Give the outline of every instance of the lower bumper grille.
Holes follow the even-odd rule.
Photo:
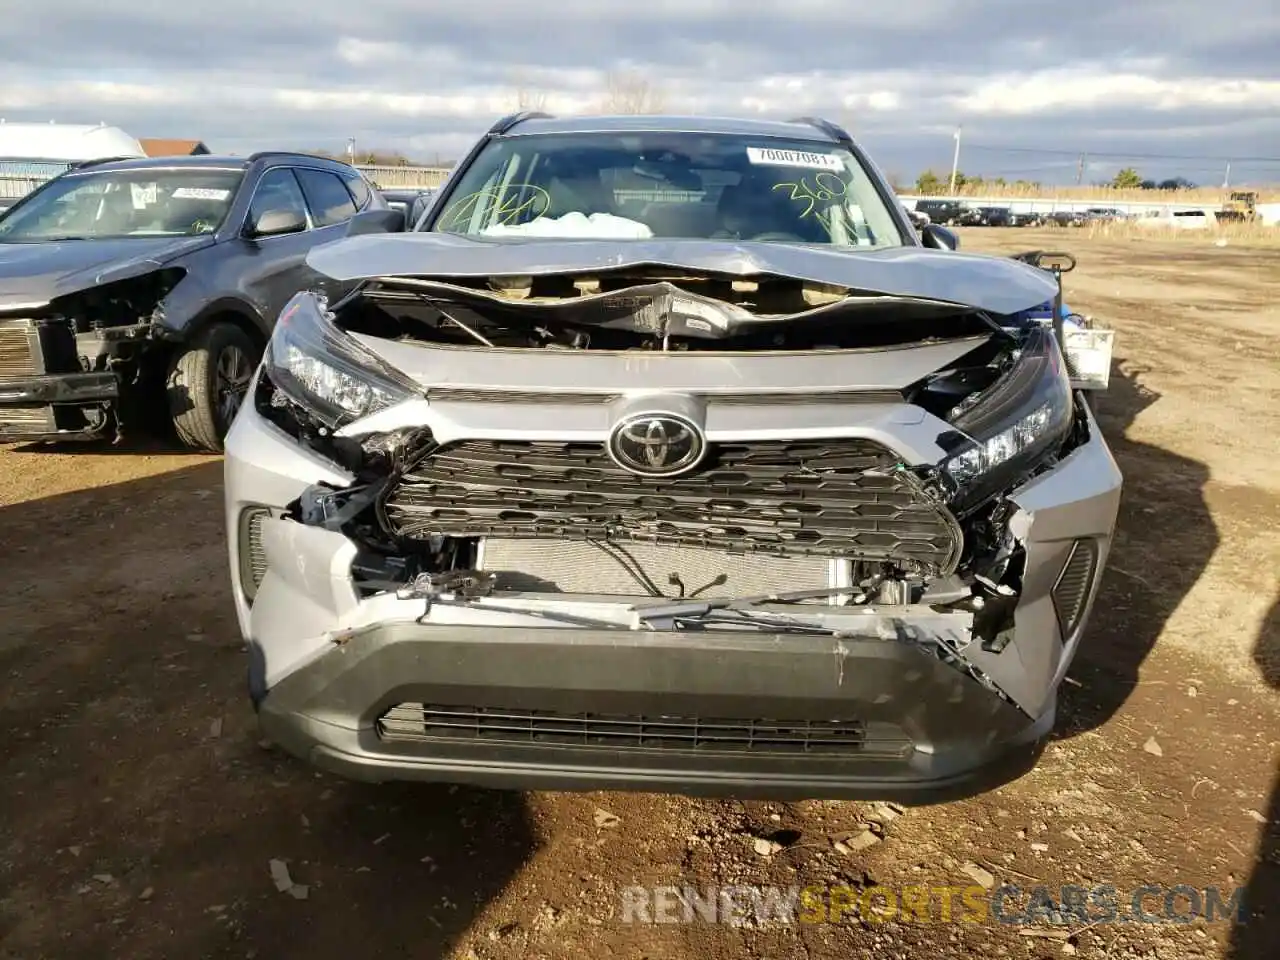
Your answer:
[[[1076,631],[1080,624],[1092,586],[1097,565],[1097,544],[1091,540],[1077,540],[1073,545],[1067,560],[1052,591],[1052,595],[1064,641],[1070,638]]]
[[[251,507],[241,512],[239,533],[240,541],[239,563],[241,588],[247,600],[251,603],[265,575],[267,563],[262,536],[262,523],[272,515],[267,508]]]
[[[0,406],[0,427],[12,429],[16,428],[28,433],[52,433],[58,430],[52,406]]]
[[[0,378],[13,378],[35,376],[43,372],[39,349],[38,332],[33,321],[25,319],[0,320]]]
[[[913,562],[927,572],[952,573],[961,551],[961,533],[952,515],[923,491],[918,481],[889,449],[861,438],[788,441],[751,441],[718,445],[694,474],[658,481],[637,477],[614,464],[602,444],[466,440],[444,445],[413,465],[390,492],[383,507],[388,530],[396,536],[418,539],[433,535],[634,542],[732,552]]]
[[[418,742],[448,740],[694,752],[835,754],[862,753],[869,749],[899,753],[909,746],[899,730],[876,730],[860,720],[782,720],[597,714],[402,703],[390,709],[378,722],[378,731],[383,740]]]

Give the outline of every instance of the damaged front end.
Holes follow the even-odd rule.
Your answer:
[[[0,441],[91,439],[119,429],[121,400],[145,378],[163,376],[163,370],[151,368],[155,339],[165,336],[163,301],[186,274],[181,267],[166,267],[104,282],[36,303],[0,302]]]
[[[491,637],[576,636],[584,649],[689,642],[724,664],[732,683],[769,701],[768,681],[731,667],[735,648],[761,669],[802,673],[831,665],[809,710],[839,711],[850,696],[887,756],[937,757],[956,741],[959,718],[987,718],[986,745],[1018,737],[1019,717],[1042,737],[1052,722],[1054,694],[1084,627],[1114,526],[1121,480],[1072,371],[1094,357],[1065,357],[1051,319],[1018,318],[945,298],[850,287],[829,277],[652,265],[521,274],[375,277],[336,303],[303,293],[283,313],[256,383],[253,405],[228,437],[229,520],[242,626],[260,654],[255,683],[259,698],[328,650],[369,643],[370,630],[439,628],[442,643],[470,630]],[[431,709],[409,686],[376,699],[358,719],[381,737],[411,728],[426,737]],[[683,679],[645,669],[660,710],[683,715],[700,703]],[[712,681],[697,712],[754,709]],[[785,714],[808,696],[793,690],[772,706]],[[592,682],[567,665],[588,709]],[[512,689],[503,708],[525,709],[531,698]],[[1049,300],[1029,271],[1016,279]]]

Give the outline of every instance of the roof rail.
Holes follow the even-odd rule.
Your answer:
[[[80,169],[97,165],[116,162],[132,160],[149,159],[145,157],[127,156],[121,156],[95,158],[73,162],[68,169]]]
[[[844,128],[831,121],[817,117],[805,116],[789,120],[790,123],[804,124],[814,127],[839,142],[852,144],[852,137]]]
[[[306,157],[306,158],[332,161],[342,163],[347,163],[347,161],[337,158],[320,154],[294,150],[267,150],[253,153],[248,157],[246,162],[252,163],[262,159],[277,156]]]
[[[525,110],[517,112],[506,116],[497,121],[488,131],[489,136],[498,136],[506,133],[522,122],[534,119],[551,119],[553,115],[540,111]]]

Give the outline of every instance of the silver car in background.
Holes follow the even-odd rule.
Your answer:
[[[250,691],[266,735],[317,766],[352,778],[443,780],[519,788],[656,790],[700,794],[942,801],[993,787],[1029,769],[1053,727],[1057,691],[1082,638],[1115,526],[1122,479],[1086,401],[1108,379],[1111,333],[1060,315],[1061,288],[1050,271],[1016,259],[962,254],[945,228],[914,228],[880,172],[845,132],[828,122],[518,115],[497,123],[453,172],[416,232],[342,239],[308,255],[324,283],[285,308],[246,402],[226,441],[226,510],[237,615],[251,652]]]

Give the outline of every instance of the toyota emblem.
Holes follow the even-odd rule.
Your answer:
[[[690,470],[702,460],[706,450],[706,441],[700,429],[690,420],[671,414],[637,414],[624,419],[615,426],[609,440],[609,454],[620,466],[637,475],[656,477],[673,476]]]

